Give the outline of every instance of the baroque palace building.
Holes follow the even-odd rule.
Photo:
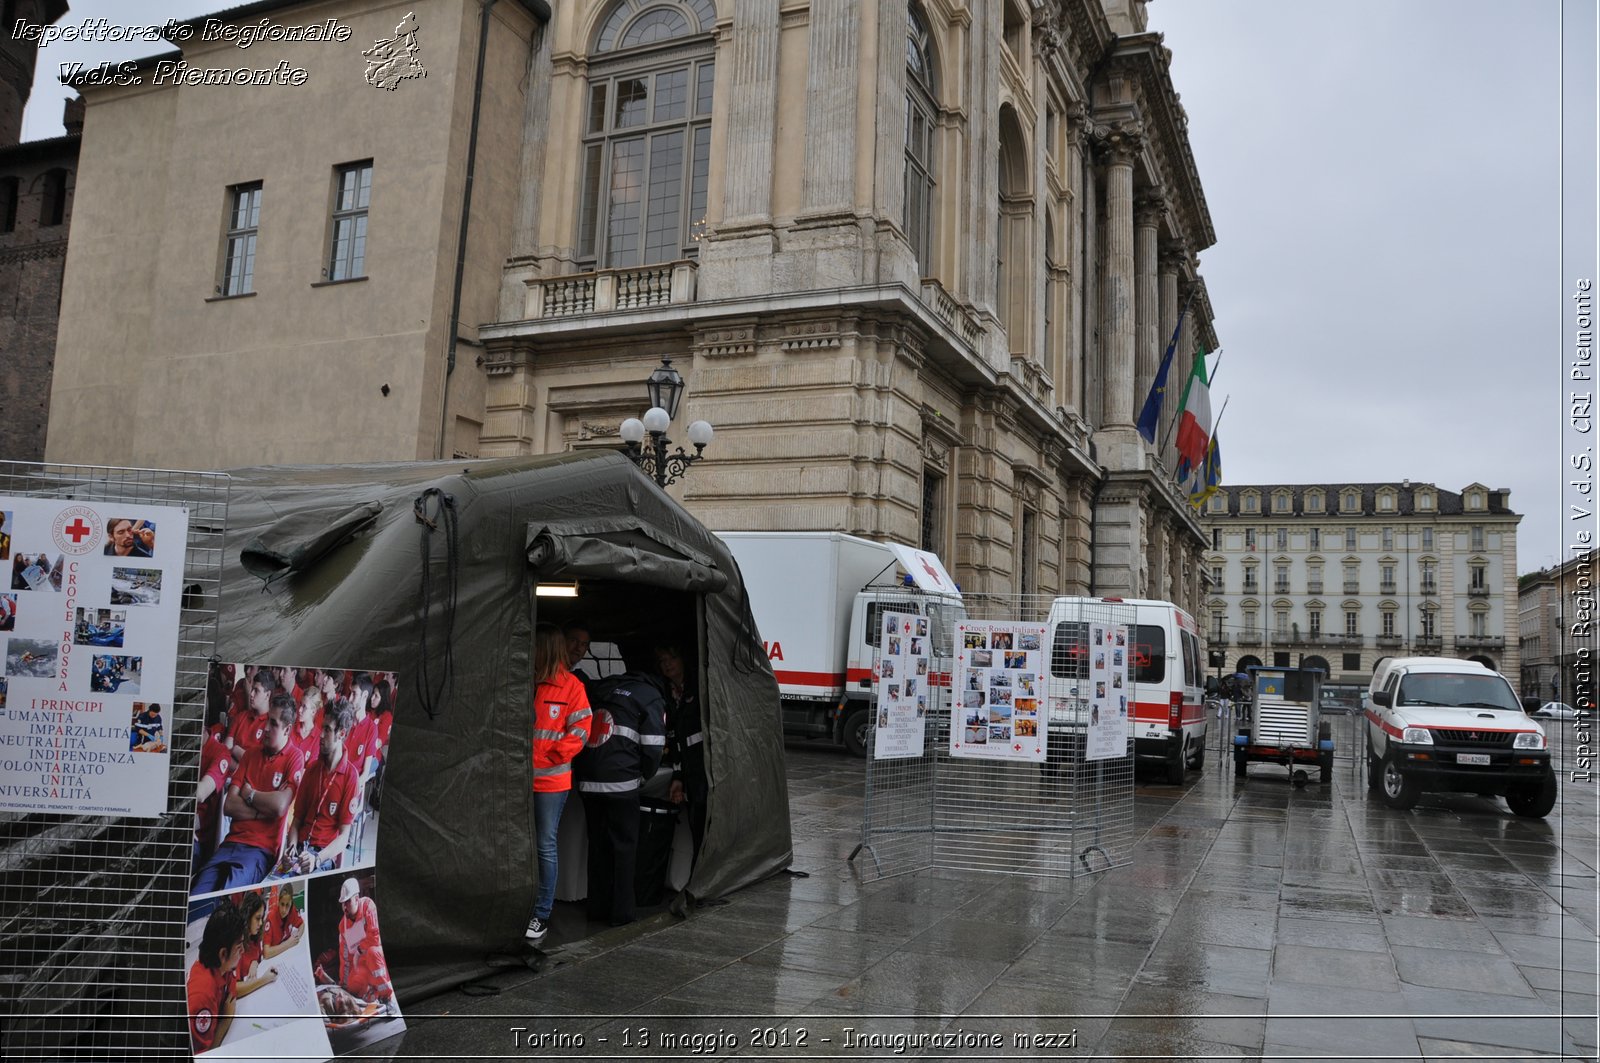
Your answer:
[[[618,443],[618,422],[641,413],[644,379],[666,356],[688,383],[680,424],[703,417],[717,429],[706,459],[670,490],[711,528],[839,530],[938,550],[969,594],[1118,593],[1201,602],[1202,525],[1171,484],[1172,447],[1145,444],[1133,426],[1167,340],[1188,305],[1170,381],[1184,381],[1197,345],[1217,346],[1197,255],[1215,239],[1161,36],[1148,31],[1143,0],[504,0],[264,2],[227,10],[224,21],[304,25],[335,17],[352,31],[349,42],[183,40],[167,59],[200,68],[287,63],[307,74],[297,86],[222,87],[160,80],[153,56],[140,84],[84,88],[88,104],[47,448],[49,460],[181,467],[534,454]],[[407,41],[424,75],[376,87],[362,51],[385,39]]]
[[[1432,654],[1477,660],[1517,681],[1520,670],[1516,529],[1521,517],[1509,508],[1509,492],[1472,484],[1455,493],[1429,483],[1392,483],[1229,485],[1209,500],[1203,513],[1211,548],[1205,555],[1208,600],[1200,617],[1211,649],[1222,650],[1235,671],[1256,665],[1322,667],[1333,681],[1365,684],[1380,658]]]

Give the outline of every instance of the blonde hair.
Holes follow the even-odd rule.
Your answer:
[[[314,687],[303,691],[300,708],[302,712],[308,708],[313,708],[320,712],[324,706],[324,698],[322,692],[318,689]]]
[[[567,670],[566,659],[566,642],[561,630],[552,624],[541,623],[537,626],[534,638],[534,660],[533,677],[535,684],[550,681]]]

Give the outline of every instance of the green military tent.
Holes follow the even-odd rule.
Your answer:
[[[754,626],[736,564],[722,544],[620,452],[604,451],[502,460],[244,469],[232,472],[216,654],[223,660],[396,671],[401,679],[385,779],[377,868],[386,949],[406,998],[461,978],[488,954],[515,949],[532,903],[537,863],[533,846],[530,755],[531,634],[537,620],[578,617],[625,644],[669,636],[699,657],[707,768],[711,783],[705,843],[687,889],[699,899],[721,895],[786,867],[792,856],[777,687]],[[577,599],[536,597],[539,583],[577,585]]]

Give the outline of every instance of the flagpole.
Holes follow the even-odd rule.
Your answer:
[[[1191,290],[1181,310],[1172,335],[1161,356],[1156,376],[1143,404],[1137,423],[1139,433],[1143,438],[1146,427],[1146,418],[1151,411],[1151,405],[1154,401],[1157,426],[1151,433],[1152,437],[1159,433],[1160,412],[1165,403],[1164,397],[1172,360],[1186,315],[1196,293],[1195,289]],[[1154,438],[1149,438],[1148,442],[1155,443]]]

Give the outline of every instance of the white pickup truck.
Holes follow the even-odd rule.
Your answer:
[[[1478,662],[1438,657],[1413,657],[1386,659],[1376,668],[1364,708],[1369,786],[1388,807],[1404,810],[1415,806],[1422,792],[1454,791],[1504,797],[1512,813],[1540,819],[1552,811],[1558,794],[1545,734],[1540,724],[1529,718],[1507,679]]]

